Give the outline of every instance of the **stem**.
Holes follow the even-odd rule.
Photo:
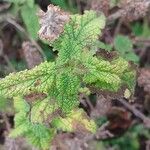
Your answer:
[[[123,99],[118,99],[119,103],[120,102],[129,110],[137,117],[141,119],[147,127],[150,127],[150,119],[147,117],[141,112],[132,105]]]
[[[29,36],[26,32],[22,26],[17,23],[16,24],[16,20],[15,22],[12,18],[7,18],[6,21],[14,26],[20,31],[30,40],[33,45],[36,45],[34,46],[38,49],[42,56],[44,60],[45,62],[46,60],[46,56],[41,48],[38,43]]]

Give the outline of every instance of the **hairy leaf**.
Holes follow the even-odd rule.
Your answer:
[[[71,21],[65,25],[64,32],[60,38],[53,44],[54,48],[55,49],[59,50],[59,56],[58,61],[62,62],[66,62],[71,59],[79,57],[84,48],[89,48],[94,45],[98,38],[98,34],[99,35],[101,31],[100,29],[103,29],[105,25],[105,18],[103,15],[97,16],[96,12],[92,11],[85,11],[85,13],[83,16],[77,15],[72,15],[71,17]]]
[[[43,92],[47,93],[49,90],[51,86],[52,80],[53,82],[54,67],[54,63],[51,63],[45,62],[43,63],[37,67],[36,67],[31,70],[19,71],[21,72],[16,73],[12,73],[8,76],[5,78],[0,80],[0,95],[4,96],[5,97],[13,97],[13,96],[29,94],[33,92]],[[50,84],[47,84],[48,83]]]

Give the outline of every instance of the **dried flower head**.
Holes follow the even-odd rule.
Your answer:
[[[43,62],[43,61],[42,57],[40,53],[37,49],[32,43],[28,42],[23,42],[22,47],[23,52],[23,56],[27,64],[28,68],[29,69],[30,69],[38,65],[42,62]]]
[[[92,10],[100,11],[103,12],[107,17],[108,13],[110,6],[110,0],[91,0],[93,1],[89,0],[91,7]]]
[[[45,40],[49,42],[52,42],[58,38],[60,34],[64,31],[64,25],[69,21],[70,17],[71,16],[67,13],[61,10],[60,9],[60,8],[51,4],[48,7],[48,8],[47,12],[44,12],[41,10],[38,15],[39,17],[39,22],[41,27],[38,33],[40,38],[43,40]]]
[[[146,68],[148,69],[141,69],[140,74],[138,78],[138,85],[142,87],[143,87],[145,92],[150,93],[150,69]]]
[[[148,10],[150,3],[150,1],[146,0],[121,0],[120,5],[123,10],[124,10],[122,14],[122,17],[126,17],[124,18],[130,21],[136,20],[140,18],[145,16]]]

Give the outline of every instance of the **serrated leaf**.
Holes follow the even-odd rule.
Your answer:
[[[55,134],[55,130],[47,128],[47,127],[41,124],[31,124],[27,134],[26,135],[27,138],[29,142],[33,145],[34,145],[40,149],[48,149],[50,147],[50,143]]]
[[[19,135],[22,134],[34,145],[41,149],[48,149],[51,141],[57,129],[61,129],[67,131],[85,130],[89,132],[95,132],[96,128],[95,123],[91,120],[81,111],[77,108],[79,103],[78,92],[82,84],[86,86],[88,84],[99,87],[102,90],[116,91],[123,85],[128,85],[130,89],[133,86],[135,74],[129,66],[127,61],[122,58],[118,58],[110,62],[102,59],[99,59],[91,54],[91,50],[95,44],[101,31],[105,24],[105,17],[102,15],[98,16],[96,12],[92,11],[86,11],[84,15],[72,15],[70,21],[65,24],[64,30],[60,34],[57,39],[52,45],[54,48],[58,50],[58,57],[55,62],[45,62],[36,67],[31,70],[27,70],[11,74],[5,78],[0,80],[0,95],[5,97],[24,96],[30,94],[44,93],[48,99],[27,102],[22,99],[16,99],[15,104],[16,109],[18,112],[15,116],[15,127],[17,132],[17,128],[19,128]],[[54,104],[64,115],[55,116],[55,111]],[[49,116],[49,114],[53,116],[46,123],[43,118]],[[56,13],[60,9],[51,5],[49,7],[55,8]],[[43,117],[40,114],[43,110]],[[27,106],[29,102],[30,108]],[[25,9],[29,8],[27,5]],[[26,124],[25,128],[22,127]],[[17,136],[16,133],[13,134]]]
[[[58,83],[57,85],[58,93],[56,97],[58,104],[61,108],[63,112],[70,112],[74,107],[78,106],[79,102],[78,101],[78,91],[80,84],[79,78],[73,75],[74,74],[69,74],[69,72],[65,72],[67,73],[64,73],[59,76],[58,75],[57,83]]]
[[[50,97],[49,97],[45,99],[41,101],[41,100],[36,101],[33,105],[31,112],[31,116],[30,118],[33,123],[42,123],[50,121],[53,119],[53,114],[55,118],[58,114],[59,116],[59,112],[57,115],[58,106],[57,103],[52,101]],[[53,105],[50,104],[53,103]]]
[[[95,133],[96,131],[97,126],[96,125],[94,121],[93,120],[89,120],[85,113],[84,113],[82,109],[81,111],[79,108],[79,110],[75,110],[70,112],[66,117],[67,118],[61,118],[63,117],[56,118],[52,121],[52,125],[58,128],[59,130],[71,132],[76,131],[85,131]]]
[[[21,71],[17,73],[12,73],[5,78],[0,80],[0,95],[4,97],[10,97],[10,98],[14,96],[23,95],[29,94],[35,92],[47,93],[50,87],[53,80],[54,68],[54,63],[46,62],[44,62],[37,67],[37,66],[31,70],[27,70]],[[49,82],[49,84],[46,83]]]
[[[89,70],[89,72],[84,76],[83,81],[87,84],[91,84],[96,86],[103,90],[107,90],[117,92],[122,84],[127,84],[128,86],[128,81],[123,82],[122,76],[126,73],[129,67],[129,66],[128,62],[124,59],[122,58],[118,58],[110,62],[102,59],[99,60],[98,58],[92,56],[86,52],[85,54],[84,52],[82,59],[84,58],[84,64]],[[133,76],[129,76],[132,78],[133,78]]]
[[[80,54],[84,48],[89,48],[89,49],[94,45],[98,38],[98,34],[99,36],[101,32],[101,29],[103,29],[105,25],[105,16],[102,14],[98,16],[97,16],[96,12],[92,11],[85,11],[85,13],[83,16],[79,15],[72,15],[71,17],[71,21],[65,26],[63,35],[53,44],[54,48],[58,50],[61,49],[61,51],[59,51],[59,57],[58,62],[59,60],[62,62],[66,62],[68,59],[75,58],[79,57]]]

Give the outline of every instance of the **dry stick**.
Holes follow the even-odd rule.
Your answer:
[[[86,101],[89,106],[92,112],[94,109],[94,107],[91,102],[88,96],[85,95]]]
[[[6,114],[3,112],[2,111],[2,115],[4,122],[5,122],[7,131],[10,132],[11,128],[11,127]]]
[[[37,42],[30,37],[26,32],[22,26],[17,23],[17,22],[10,18],[7,18],[6,21],[14,26],[20,31],[30,40],[32,44],[36,46],[36,47],[39,51],[43,57],[44,60],[46,60],[46,57],[43,51]]]
[[[7,55],[4,54],[2,55],[4,59],[12,71],[12,72],[16,72],[16,70],[10,61]]]
[[[137,117],[141,119],[147,127],[150,127],[150,118],[147,117],[132,105],[128,103],[128,102],[123,99],[116,99],[120,102],[128,109]]]
[[[0,56],[2,56],[10,68],[12,72],[16,72],[16,70],[13,66],[8,57],[5,53],[4,55],[3,48],[3,44],[1,40],[0,41]]]
[[[108,23],[113,21],[121,17],[122,14],[126,13],[126,11],[122,9],[119,10],[111,15],[107,18]],[[143,3],[145,2],[148,7],[150,5],[150,1],[149,0],[145,0]]]
[[[150,150],[150,141],[149,139],[146,143],[146,150]]]
[[[132,39],[133,43],[135,44],[144,43],[144,45],[149,46],[150,46],[150,37],[149,39],[145,38],[142,38],[136,37]]]
[[[115,38],[118,34],[120,30],[121,26],[123,22],[123,20],[124,19],[120,18],[116,28],[114,34],[114,40]]]
[[[114,21],[115,20],[121,17],[121,16],[125,11],[121,9],[122,10],[119,10],[111,15],[107,18],[108,22]]]

